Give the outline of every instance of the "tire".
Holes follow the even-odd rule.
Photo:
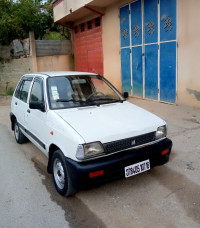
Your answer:
[[[52,172],[53,180],[55,187],[59,194],[66,196],[70,196],[75,194],[76,190],[72,185],[71,179],[69,174],[68,169],[66,165],[63,153],[59,150],[55,151],[52,157],[51,164],[51,168]]]
[[[26,137],[21,131],[19,127],[19,125],[17,121],[18,120],[15,120],[14,125],[14,133],[16,141],[18,144],[22,144],[28,141]]]

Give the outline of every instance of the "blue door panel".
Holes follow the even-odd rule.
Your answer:
[[[154,43],[158,41],[158,5],[157,0],[144,0],[144,28],[145,26],[144,33],[144,40],[145,44],[148,43]]]
[[[176,40],[176,0],[160,0],[160,41]]]
[[[130,41],[129,24],[129,5],[126,6],[122,8],[120,8],[120,33],[121,47],[125,47],[130,45]]]
[[[125,48],[121,49],[121,64],[122,80],[122,88],[123,92],[129,92],[130,95],[131,93],[131,79],[130,62],[130,48]]]
[[[144,4],[144,28],[142,28],[142,0],[136,0],[136,1],[120,9],[120,27],[121,49],[121,59],[122,85],[123,91],[131,92],[131,78],[132,76],[133,95],[143,97],[143,89],[145,89],[145,97],[148,98],[158,100],[158,76],[160,79],[160,100],[163,101],[172,103],[176,102],[176,42],[173,40],[176,40],[176,4],[177,0],[160,0],[160,18],[158,18],[158,0],[143,0]],[[143,82],[143,76],[142,35],[142,31],[144,31],[144,49],[145,59],[144,68],[145,74],[144,83]],[[160,34],[160,58],[158,61],[158,31]],[[130,62],[130,48],[132,48],[132,62]],[[160,22],[160,30],[158,30],[158,19]],[[158,72],[158,64],[160,64],[160,72]],[[145,83],[145,88],[142,87]],[[131,13],[129,15],[129,8]]]
[[[158,45],[156,44],[152,45],[146,45],[145,48],[145,97],[148,98],[157,100],[158,98]]]
[[[176,42],[169,42],[165,43],[161,43],[160,46],[160,100],[163,101],[174,103],[176,102]]]
[[[132,43],[133,47],[134,45],[138,45],[142,44],[142,17],[141,4],[141,0],[139,0],[131,4],[131,29]]]
[[[143,68],[142,61],[142,46],[137,46],[139,47],[133,47],[132,50],[132,66],[133,76],[132,74],[133,82],[133,93],[134,95],[142,97],[143,95],[143,73],[142,66]]]

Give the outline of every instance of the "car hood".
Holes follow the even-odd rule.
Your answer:
[[[139,135],[151,132],[156,131],[157,127],[167,124],[163,120],[151,113],[137,106],[126,101],[122,103],[116,103],[106,104],[98,106],[92,106],[86,107],[65,109],[55,110],[58,115],[82,136],[86,143],[97,141],[101,141],[103,143],[119,140],[125,138],[133,137]]]

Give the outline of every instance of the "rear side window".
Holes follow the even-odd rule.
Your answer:
[[[14,96],[17,98],[19,98],[20,90],[23,84],[23,80],[21,80],[16,89]]]
[[[19,99],[25,102],[27,102],[28,94],[31,82],[30,80],[23,80],[22,85],[20,87],[18,97]]]

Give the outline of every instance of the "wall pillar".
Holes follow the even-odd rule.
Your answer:
[[[34,32],[29,32],[30,46],[30,55],[32,58],[32,66],[33,72],[38,72],[37,59],[36,52],[35,39]]]

